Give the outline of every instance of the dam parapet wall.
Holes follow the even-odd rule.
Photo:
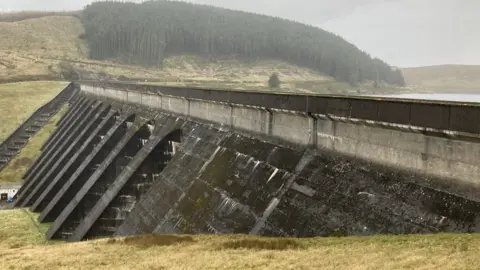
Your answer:
[[[480,108],[476,104],[452,102],[434,102],[377,98],[310,95],[279,94],[262,92],[228,91],[166,87],[161,86],[89,83],[78,83],[83,93],[105,99],[128,103],[185,116],[191,119],[212,123],[281,143],[317,149],[326,149],[358,159],[393,168],[426,178],[426,184],[431,184],[429,178],[435,179],[432,187],[439,187],[471,197],[470,188],[480,186],[480,120]]]

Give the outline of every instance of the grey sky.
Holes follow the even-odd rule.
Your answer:
[[[355,44],[361,49],[396,66],[415,66],[445,64],[480,64],[480,37],[477,33],[480,28],[480,17],[476,16],[480,9],[480,0],[327,0],[190,0],[189,2],[209,4],[218,6],[282,17],[318,26],[341,36]],[[0,10],[69,10],[80,9],[93,0],[0,0]]]

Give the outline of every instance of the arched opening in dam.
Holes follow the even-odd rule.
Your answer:
[[[87,130],[86,136],[90,136],[84,140],[80,140],[81,146],[73,157],[61,168],[62,170],[57,174],[52,176],[53,180],[47,188],[43,192],[33,205],[31,210],[35,212],[42,212],[68,180],[72,176],[82,163],[92,152],[96,146],[100,143],[107,133],[113,126],[119,117],[119,113],[112,110],[111,106],[108,106],[97,121],[92,125],[92,129]]]
[[[72,132],[68,138],[63,144],[61,148],[58,149],[56,154],[49,163],[50,165],[47,170],[45,170],[44,176],[38,179],[38,183],[34,189],[32,189],[31,193],[24,202],[24,206],[32,206],[32,210],[37,210],[33,206],[42,194],[49,186],[71,158],[73,157],[75,153],[79,151],[85,141],[102,122],[109,113],[111,106],[105,106],[101,103],[99,103],[92,113],[86,116],[79,124],[76,130]]]
[[[172,159],[176,152],[178,147],[182,140],[182,130],[175,130],[170,133],[155,145],[153,149],[137,168],[133,174],[131,175],[112,201],[105,208],[99,218],[93,224],[85,235],[80,237],[83,239],[89,239],[113,236],[135,205],[150,188],[152,184],[160,178],[160,174]]]
[[[98,150],[93,153],[89,153],[88,155],[92,155],[90,160],[88,156],[80,165],[66,182],[59,193],[49,202],[47,206],[42,212],[39,218],[39,222],[54,222],[78,191],[99,167],[112,150],[120,141],[125,135],[135,120],[136,116],[135,114],[130,115],[122,122],[121,117],[118,113],[113,116],[114,124],[104,135],[100,134],[96,139],[98,142],[95,147]],[[110,132],[112,132],[108,138],[104,137]]]
[[[125,126],[125,133],[115,146],[113,144],[111,150],[108,155],[99,166],[103,168],[95,172],[85,183],[81,188],[81,192],[77,192],[78,203],[71,203],[63,210],[61,218],[54,221],[61,227],[55,232],[53,239],[58,237],[66,239],[71,235],[75,229],[89,212],[97,203],[105,192],[121,174],[148,140],[149,140],[155,125],[154,121],[149,121],[138,128],[139,118],[132,121],[125,121],[122,126]],[[108,219],[104,228],[108,231]]]

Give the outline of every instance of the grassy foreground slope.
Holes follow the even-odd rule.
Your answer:
[[[444,234],[420,236],[386,236],[364,237],[296,239],[264,238],[244,235],[228,236],[156,236],[150,235],[76,243],[44,242],[41,236],[49,225],[40,225],[35,222],[36,215],[22,209],[0,211],[0,257],[2,268],[41,269],[206,269],[476,269],[480,262],[478,255],[480,248],[480,235]]]
[[[45,223],[41,224],[37,222],[38,214],[33,213],[26,209],[17,209],[13,210],[0,210],[0,255],[0,259],[4,254],[5,250],[18,248],[21,247],[33,245],[40,245],[47,244],[44,235],[48,229],[50,224]]]
[[[436,91],[466,91],[470,92],[475,91],[480,92],[480,66],[470,65],[443,65],[439,66],[432,66],[422,67],[406,68],[402,69],[407,84],[419,88]]]

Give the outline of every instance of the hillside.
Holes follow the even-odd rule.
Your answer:
[[[419,88],[434,91],[463,91],[480,93],[480,66],[470,65],[442,65],[438,66],[429,66],[425,67],[403,68],[402,70],[407,84]]]
[[[52,69],[54,65],[64,58],[71,59],[76,59],[85,58],[87,54],[86,46],[76,37],[83,32],[83,27],[76,18],[69,16],[53,16],[33,19],[29,19],[17,22],[0,22],[0,78],[15,78],[25,76],[43,76],[52,74]]]
[[[166,57],[163,62],[163,69],[122,64],[118,63],[115,59],[102,61],[89,59],[87,45],[79,36],[84,33],[83,25],[78,18],[70,16],[45,16],[41,14],[23,14],[19,17],[13,14],[8,17],[22,18],[27,16],[27,18],[16,22],[0,22],[0,83],[5,82],[23,80],[41,80],[62,79],[64,73],[72,68],[83,79],[91,79],[116,78],[122,75],[131,79],[146,80],[168,85],[208,87],[242,89],[267,89],[266,83],[271,73],[276,72],[280,74],[280,78],[283,83],[280,90],[285,91],[328,93],[356,93],[360,88],[363,92],[370,91],[400,91],[395,88],[375,89],[371,83],[360,87],[338,82],[331,77],[320,72],[304,67],[273,59],[238,59],[234,57],[224,57],[217,59],[210,59],[196,55],[190,54],[179,55]],[[28,17],[40,16],[40,18],[28,19]]]
[[[315,27],[283,19],[203,5],[172,1],[147,1],[140,4],[116,2],[97,2],[87,6],[81,15],[86,32],[85,38],[90,48],[89,57],[99,60],[112,59],[129,64],[135,64],[151,67],[163,67],[165,57],[177,55],[194,54],[210,59],[215,59],[234,56],[238,59],[273,59],[283,61],[329,75],[337,80],[355,85],[370,81],[375,81],[398,85],[404,85],[402,74],[379,59],[374,59],[350,43],[338,36]]]

